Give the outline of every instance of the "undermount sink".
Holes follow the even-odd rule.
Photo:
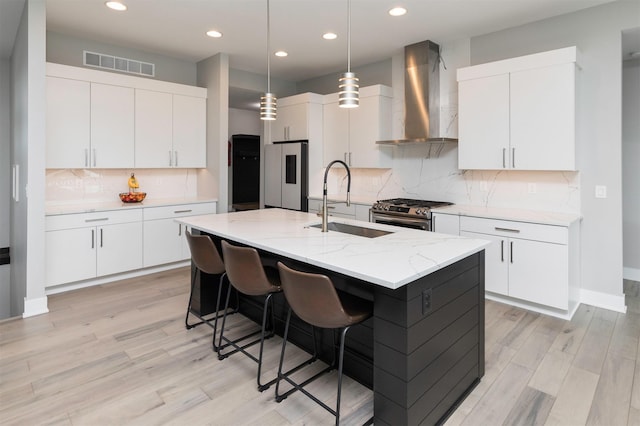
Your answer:
[[[342,223],[333,222],[329,222],[327,227],[329,231],[332,231],[344,233],[370,238],[374,238],[386,235],[392,233],[391,231],[387,231],[346,224]],[[317,228],[321,228],[322,224],[317,224],[313,225],[310,225],[310,227]]]

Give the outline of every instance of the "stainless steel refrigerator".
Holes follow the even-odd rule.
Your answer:
[[[308,140],[303,140],[294,141],[276,142],[272,144],[265,145],[265,207],[277,207],[308,212]]]

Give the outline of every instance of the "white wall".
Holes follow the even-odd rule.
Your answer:
[[[0,247],[9,247],[10,243],[10,205],[11,201],[10,180],[10,138],[11,134],[10,129],[10,109],[11,105],[10,98],[10,60],[0,59]],[[10,265],[0,265],[0,319],[11,317],[10,276]]]
[[[197,64],[197,85],[208,88],[207,109],[207,168],[198,170],[198,195],[206,197],[218,198],[217,208],[219,213],[228,212],[228,166],[227,168],[229,114],[228,110],[229,94],[229,60],[227,54],[218,54]]]
[[[359,79],[360,87],[364,87],[379,84],[390,86],[392,85],[391,76],[392,59],[385,60],[359,67],[353,67],[352,70]],[[313,92],[311,93],[328,94],[338,92],[338,82],[341,72],[335,73],[299,82],[297,85],[298,93]]]
[[[578,163],[580,172],[581,212],[584,217],[581,230],[582,288],[595,294],[608,295],[624,303],[622,287],[622,225],[621,142],[622,70],[621,45],[621,30],[636,27],[640,24],[640,3],[636,1],[618,1],[604,5],[471,39],[471,62],[475,64],[574,45],[578,46],[581,52],[578,92],[577,133]],[[607,185],[608,199],[596,199],[594,195],[595,185]]]
[[[47,312],[47,300],[44,288],[44,250],[45,160],[44,156],[45,130],[45,73],[46,13],[45,0],[27,0],[23,13],[14,46],[12,61],[12,122],[11,161],[12,165],[19,165],[19,174],[18,201],[11,202],[11,242],[12,256],[11,279],[11,311],[13,315],[21,313],[24,317]]]
[[[84,50],[132,59],[155,64],[155,75],[154,79],[189,85],[196,85],[197,77],[197,70],[196,63],[185,61],[170,57],[121,46],[112,45],[91,40],[79,38],[47,30],[46,58],[48,62],[58,63],[72,66],[83,67],[83,54]]]
[[[622,164],[623,222],[623,261],[625,278],[640,281],[640,121],[638,117],[640,110],[640,59],[623,61],[623,70],[622,145]]]

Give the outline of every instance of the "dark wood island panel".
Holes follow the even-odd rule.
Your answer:
[[[322,273],[330,277],[338,289],[373,301],[374,317],[350,331],[345,352],[345,373],[374,390],[374,424],[409,425],[442,423],[477,384],[484,373],[484,251],[480,251],[397,289],[393,290],[306,263],[258,249],[264,264],[274,266],[279,260],[294,268],[309,272]],[[305,325],[298,321],[290,335],[290,340],[310,352],[312,342]],[[325,331],[317,337],[321,347],[320,358],[328,362],[332,356],[331,342],[333,337],[330,331]],[[261,321],[261,315],[252,298],[241,298],[241,312],[256,322]],[[283,320],[286,314],[286,303],[282,297],[275,300],[275,316]],[[204,284],[217,290],[217,281],[203,275],[196,278],[196,287]],[[282,335],[282,323],[277,321],[277,333]],[[218,246],[221,237],[209,234]]]

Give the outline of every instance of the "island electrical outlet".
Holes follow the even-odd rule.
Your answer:
[[[431,310],[432,306],[432,290],[433,289],[429,288],[422,291],[422,314],[424,315],[428,314]]]

